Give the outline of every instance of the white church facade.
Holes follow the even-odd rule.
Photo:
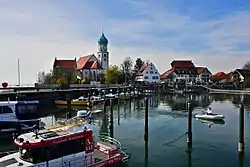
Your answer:
[[[106,70],[109,66],[109,59],[108,44],[108,40],[103,33],[102,34],[99,40],[98,41],[98,49],[97,56],[96,56],[93,54],[80,57],[78,61],[77,62],[77,69],[80,73],[80,77],[83,79],[86,79],[92,81],[100,81],[104,76],[104,74]]]

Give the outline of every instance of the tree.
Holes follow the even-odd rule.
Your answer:
[[[52,72],[51,71],[47,73],[46,73],[43,71],[42,71],[38,73],[38,83],[41,84],[52,84],[53,83],[53,79]]]
[[[141,58],[137,58],[135,62],[134,68],[134,72],[138,72],[144,64],[144,63]]]
[[[248,63],[247,61],[243,67],[243,69],[249,69],[250,71],[250,61],[248,61]]]
[[[131,57],[126,57],[122,64],[121,65],[122,72],[124,76],[125,82],[126,83],[128,83],[129,80],[131,80],[132,73],[132,69],[133,63]]]
[[[76,71],[72,69],[68,69],[59,67],[57,67],[53,70],[52,74],[53,80],[54,78],[54,83],[59,84],[65,84],[76,83],[77,78],[76,75]]]
[[[106,73],[105,78],[106,82],[111,84],[114,83],[119,83],[119,79],[121,76],[121,72],[118,66],[114,65],[111,65],[110,67],[106,69]]]

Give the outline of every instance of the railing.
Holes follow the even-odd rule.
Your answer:
[[[100,140],[104,142],[108,142],[116,146],[117,147],[119,152],[122,156],[122,162],[124,162],[124,163],[128,161],[131,155],[131,154],[125,152],[122,148],[121,143],[117,140],[109,136],[108,137],[108,133],[100,133],[99,136]]]
[[[121,145],[119,141],[111,137],[107,136],[105,135],[107,134],[100,134],[99,136],[101,141],[106,142],[108,142],[114,145],[119,149],[121,149]]]

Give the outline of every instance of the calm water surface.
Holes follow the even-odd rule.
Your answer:
[[[148,155],[148,167],[160,167],[164,166],[177,167],[185,167],[183,166],[194,167],[245,167],[250,166],[250,135],[249,131],[250,123],[250,97],[218,95],[214,96],[201,96],[189,95],[188,97],[180,96],[168,96],[161,98],[154,97],[150,99],[149,116],[149,132]],[[117,111],[117,106],[114,110],[114,135],[121,143],[132,155],[129,164],[130,167],[136,167],[145,166],[145,146],[143,137],[144,135],[144,115],[143,100],[139,102],[136,101],[130,105],[128,104],[119,107],[119,111]],[[203,122],[199,120],[193,119],[193,150],[191,154],[186,154],[186,138],[185,134],[187,130],[186,101],[191,103],[194,114],[200,113],[203,108],[210,105],[213,111],[225,115],[225,122],[211,123],[213,122]],[[238,117],[239,111],[238,104],[240,100],[244,100],[245,108],[245,147],[246,151],[244,161],[239,160],[237,151],[238,133]],[[107,117],[96,117],[97,121],[92,126],[97,134],[99,131],[108,132],[108,121]],[[54,124],[58,118],[65,117],[63,110],[59,115],[43,118],[47,125]],[[6,145],[2,149],[6,149]]]

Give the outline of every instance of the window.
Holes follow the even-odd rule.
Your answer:
[[[12,109],[8,106],[0,106],[0,112],[1,114],[8,113],[13,113]]]
[[[157,76],[155,76],[155,79],[159,79],[159,77]]]
[[[106,54],[103,54],[103,57],[106,58]]]
[[[144,76],[144,79],[148,79],[148,76]]]
[[[157,72],[154,73],[157,74]]]
[[[155,79],[155,76],[152,76],[152,79]]]
[[[106,58],[104,58],[104,61],[106,61]]]
[[[145,73],[148,74],[148,71]]]
[[[84,151],[85,151],[85,143],[84,139],[75,139],[77,140],[73,140],[53,145],[47,148],[40,148],[30,149],[24,150],[26,149],[20,149],[20,158],[25,161],[33,163],[38,163],[59,158],[68,155],[78,153]]]
[[[150,74],[153,74],[153,71],[150,71]]]

